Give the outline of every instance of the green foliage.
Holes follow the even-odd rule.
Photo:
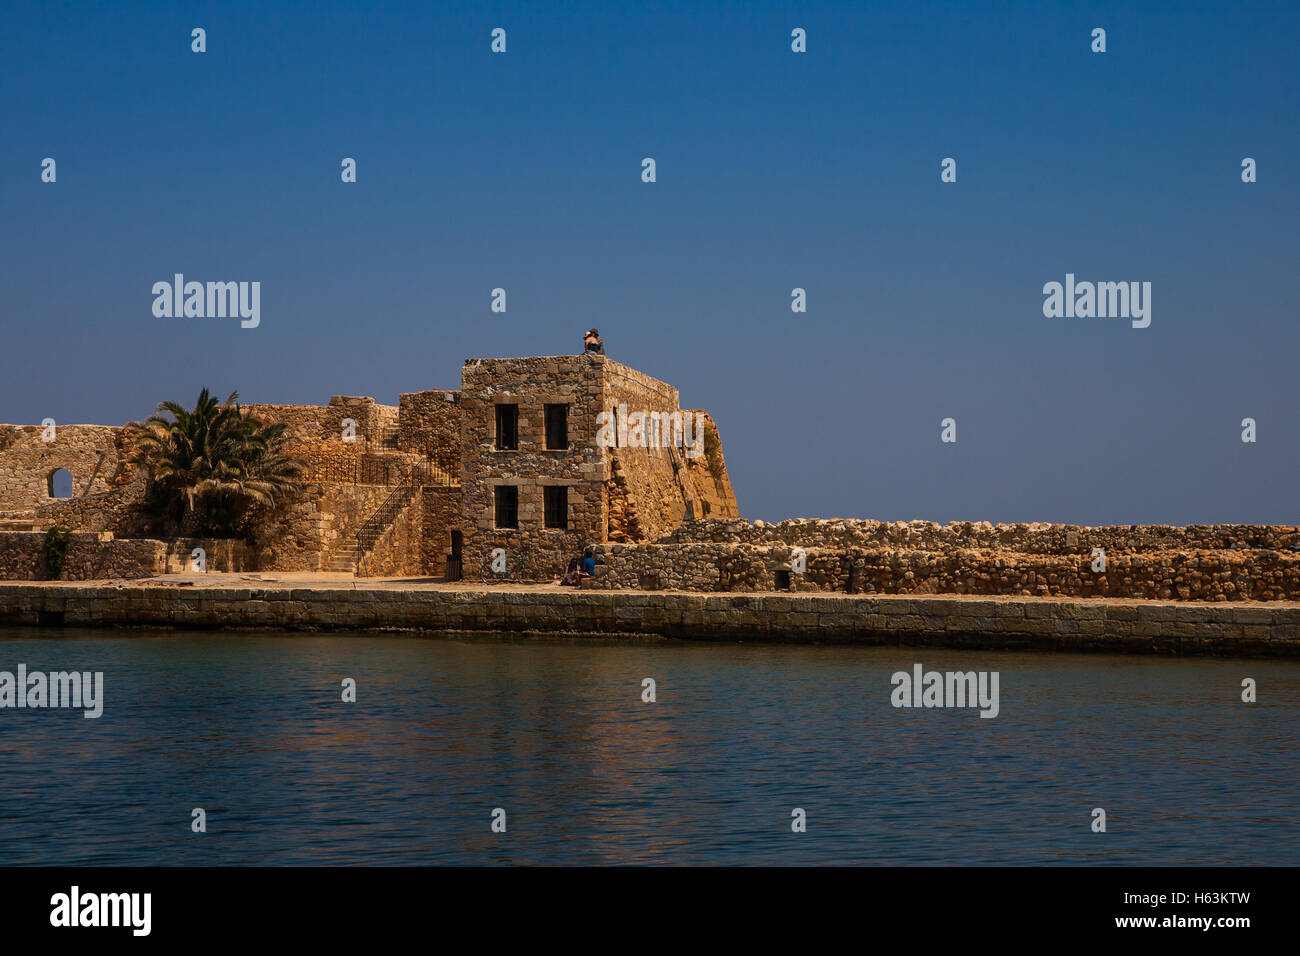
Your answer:
[[[222,404],[204,387],[193,410],[171,401],[160,403],[157,413],[141,424],[130,458],[147,469],[150,479],[145,505],[173,533],[201,536],[230,537],[248,532],[254,510],[274,507],[292,494],[304,464],[284,452],[284,423],[267,424],[239,408],[235,392]]]
[[[44,540],[44,556],[48,575],[51,580],[62,578],[66,564],[66,554],[71,538],[71,532],[69,528],[62,526],[55,526],[47,529]]]

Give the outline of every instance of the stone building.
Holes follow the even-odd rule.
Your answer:
[[[220,548],[225,569],[351,572],[362,576],[479,574],[500,548],[508,568],[521,580],[549,580],[589,545],[648,542],[695,517],[739,517],[715,422],[702,411],[680,409],[677,389],[604,356],[579,355],[466,361],[460,389],[403,393],[394,407],[368,397],[334,396],[327,405],[245,405],[258,418],[285,423],[291,452],[307,464],[298,496],[244,546]],[[129,426],[62,425],[51,436],[39,426],[0,425],[0,535],[33,533],[58,525],[99,534],[100,541],[137,537],[145,476],[125,459],[131,440]],[[55,478],[62,469],[70,473],[71,496],[56,497]],[[156,548],[140,575],[156,572]],[[25,576],[6,566],[0,576]]]
[[[461,466],[466,568],[482,568],[496,548],[523,565],[525,577],[543,579],[594,543],[652,541],[694,516],[738,517],[738,509],[722,457],[716,425],[703,411],[681,410],[677,389],[603,356],[471,360],[464,365],[459,403],[462,417]]]

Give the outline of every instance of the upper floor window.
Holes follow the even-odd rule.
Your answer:
[[[495,406],[496,422],[496,448],[500,450],[516,450],[518,446],[518,404],[499,404]]]
[[[545,436],[547,449],[567,449],[569,445],[567,422],[568,408],[567,404],[545,404]]]

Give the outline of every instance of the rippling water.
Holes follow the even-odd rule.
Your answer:
[[[773,864],[1300,863],[1298,726],[1300,663],[873,648],[494,640],[371,635],[231,634],[12,629],[0,632],[0,669],[104,671],[105,714],[89,721],[78,711],[0,709],[0,864],[145,864],[712,863]],[[919,661],[928,669],[1000,671],[1001,716],[982,720],[974,710],[895,710],[889,705],[890,675]],[[1260,704],[1239,702],[1242,677],[1258,680]],[[1090,832],[1092,808],[1107,809],[1108,833]],[[189,831],[193,807],[207,810],[208,833]],[[642,678],[657,680],[658,703],[640,702]],[[490,833],[490,813],[506,809],[508,833]],[[793,807],[807,810],[807,833],[790,832]],[[356,678],[358,702],[342,703],[340,681]]]

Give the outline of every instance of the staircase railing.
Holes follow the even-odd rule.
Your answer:
[[[419,487],[424,484],[423,477],[427,470],[424,465],[418,464],[409,469],[399,483],[375,512],[365,521],[357,532],[358,560],[370,551],[379,538],[388,530],[398,515],[414,497]]]

